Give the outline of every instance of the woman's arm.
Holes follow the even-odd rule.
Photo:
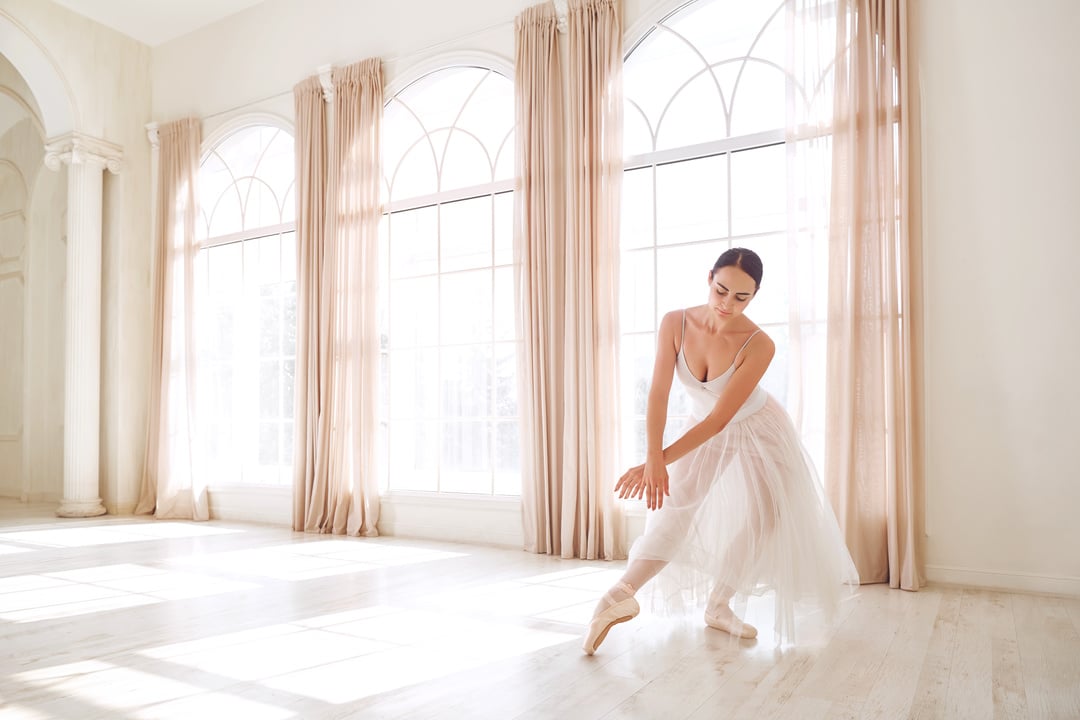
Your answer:
[[[658,334],[656,357],[648,396],[646,416],[647,458],[655,455],[659,460],[663,454],[663,434],[666,423],[668,404],[673,378],[678,349],[676,330],[681,325],[681,311],[674,311],[666,314],[662,319]]]
[[[742,353],[743,360],[736,368],[730,380],[725,386],[712,410],[702,421],[696,424],[663,451],[663,463],[670,464],[687,454],[724,429],[750,395],[765,373],[775,353],[775,344],[765,333],[758,333]]]
[[[663,316],[658,334],[657,349],[648,398],[646,416],[646,435],[647,445],[646,462],[627,471],[616,484],[615,490],[621,498],[645,498],[648,509],[655,509],[662,506],[664,495],[668,494],[668,477],[663,447],[663,434],[666,423],[668,402],[679,345],[675,329],[681,326],[682,311],[672,311]]]

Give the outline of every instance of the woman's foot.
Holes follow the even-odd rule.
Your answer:
[[[709,627],[726,632],[735,637],[746,639],[754,639],[757,635],[757,629],[753,626],[740,620],[727,604],[706,609],[704,617],[706,623]]]
[[[602,597],[589,624],[583,644],[583,650],[587,655],[592,655],[604,640],[609,630],[616,624],[631,620],[639,614],[640,607],[633,595],[635,591],[630,585],[624,582],[619,582]]]

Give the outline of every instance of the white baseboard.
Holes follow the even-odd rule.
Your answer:
[[[208,489],[208,497],[210,518],[220,520],[286,526],[292,526],[292,487],[249,487],[235,486]]]
[[[1000,590],[1080,597],[1080,577],[1038,575],[1027,573],[991,571],[931,565],[925,567],[928,582]]]
[[[381,497],[379,519],[377,526],[380,535],[515,548],[524,547],[520,498],[499,498],[458,495],[435,495],[419,493],[391,493]],[[208,493],[211,519],[285,526],[292,524],[292,488],[233,486],[213,488]],[[627,549],[645,529],[645,511],[637,508],[626,508],[624,516],[624,528]]]
[[[518,548],[523,547],[524,541],[522,529],[520,500],[516,498],[484,498],[461,496],[439,496],[392,493],[383,497],[380,506],[378,530],[383,535]]]

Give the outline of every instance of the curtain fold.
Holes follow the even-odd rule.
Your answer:
[[[296,167],[297,325],[295,384],[293,529],[299,531],[316,531],[326,524],[328,516],[326,470],[329,447],[318,443],[328,440],[330,371],[329,305],[323,276],[326,250],[327,165],[328,161],[326,103],[319,77],[311,77],[294,87]]]
[[[568,151],[566,225],[566,282],[564,368],[565,408],[563,471],[564,489],[562,500],[562,553],[564,557],[603,558],[626,557],[621,526],[613,496],[614,479],[619,475],[619,294],[618,290],[620,193],[623,170],[622,125],[623,100],[622,79],[623,52],[621,7],[617,0],[570,0],[567,19],[568,59],[567,78]]]
[[[328,135],[326,111],[315,104],[325,102],[314,78],[296,86],[298,165],[298,291],[297,433],[294,466],[294,530],[376,536],[379,506],[376,460],[379,341],[377,324],[380,139],[383,91],[381,62],[375,58],[332,70],[333,116]]]
[[[620,521],[611,490],[618,471],[618,226],[622,163],[622,38],[620,5],[613,0],[573,0],[567,16],[568,51],[566,117],[555,8],[550,2],[526,9],[515,21],[516,136],[519,180],[515,195],[515,242],[523,342],[521,367],[523,527],[526,551],[592,559],[625,558]]]
[[[514,194],[516,291],[523,342],[519,363],[522,453],[522,502],[524,546],[528,552],[562,554],[563,438],[563,321],[565,304],[565,270],[562,243],[565,224],[565,196],[562,76],[557,41],[557,19],[554,5],[550,2],[525,9],[515,20],[515,131],[518,179]]]
[[[195,240],[197,181],[200,164],[201,123],[189,118],[159,126],[159,162],[154,239],[153,294],[154,321],[152,353],[150,405],[148,413],[146,454],[136,515],[153,513],[157,518],[209,520],[208,497],[197,420],[197,393],[195,361],[195,259],[198,249]]]
[[[828,322],[826,475],[828,492],[863,582],[888,582],[891,586],[916,591],[922,584],[919,551],[921,462],[918,439],[919,413],[914,349],[921,329],[916,294],[920,286],[918,222],[917,198],[913,192],[918,158],[914,87],[908,51],[908,0],[839,0],[836,5],[836,56],[832,145]]]

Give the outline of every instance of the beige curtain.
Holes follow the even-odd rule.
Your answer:
[[[316,105],[324,100],[312,79],[296,86],[298,163],[298,274],[298,345],[297,414],[293,527],[297,530],[376,536],[379,506],[376,464],[379,343],[377,324],[380,132],[383,98],[381,61],[371,59],[332,71],[333,118],[327,143],[325,111]]]
[[[318,77],[311,77],[297,85],[294,90],[296,146],[297,323],[294,460],[293,527],[296,531],[317,530],[327,526],[329,517],[336,508],[330,508],[327,501],[328,489],[326,480],[328,448],[319,449],[319,437],[329,437],[330,342],[329,337],[329,296],[325,291],[324,273],[326,249],[327,163],[327,112],[322,85]]]
[[[829,273],[826,472],[829,494],[863,582],[888,582],[891,586],[915,591],[923,584],[919,556],[921,456],[919,445],[919,378],[915,364],[920,326],[920,264],[917,197],[918,157],[914,80],[909,56],[908,0],[837,0],[837,19]]]
[[[620,518],[616,517],[613,490],[614,481],[619,475],[619,369],[617,351],[620,336],[618,320],[619,219],[621,183],[623,174],[622,123],[623,100],[622,81],[623,55],[621,5],[615,0],[570,0],[567,21],[568,58],[567,77],[568,145],[566,235],[565,377],[566,411],[565,417],[563,477],[571,482],[563,489],[563,556],[594,558],[625,557]]]
[[[200,163],[201,125],[197,119],[186,119],[159,126],[159,163],[154,238],[153,293],[154,328],[153,333],[150,404],[148,412],[146,454],[139,499],[135,512],[139,514],[153,513],[155,517],[200,520],[209,520],[208,498],[196,417],[197,389],[195,381],[195,259],[198,249],[195,242],[196,202],[196,184]]]
[[[618,214],[622,167],[621,8],[614,0],[573,0],[567,18],[568,95],[565,118],[555,10],[550,3],[528,8],[516,20],[516,106],[519,182],[516,198],[516,240],[524,347],[521,365],[523,432],[523,522],[526,550],[589,559],[611,559],[625,556],[620,522],[611,491],[618,472]]]
[[[518,182],[515,193],[515,248],[518,279],[516,284],[524,347],[519,364],[522,425],[522,505],[525,548],[528,552],[562,554],[563,440],[563,324],[565,301],[565,271],[562,241],[565,228],[562,81],[557,40],[557,17],[551,2],[526,9],[515,21],[515,99]]]

